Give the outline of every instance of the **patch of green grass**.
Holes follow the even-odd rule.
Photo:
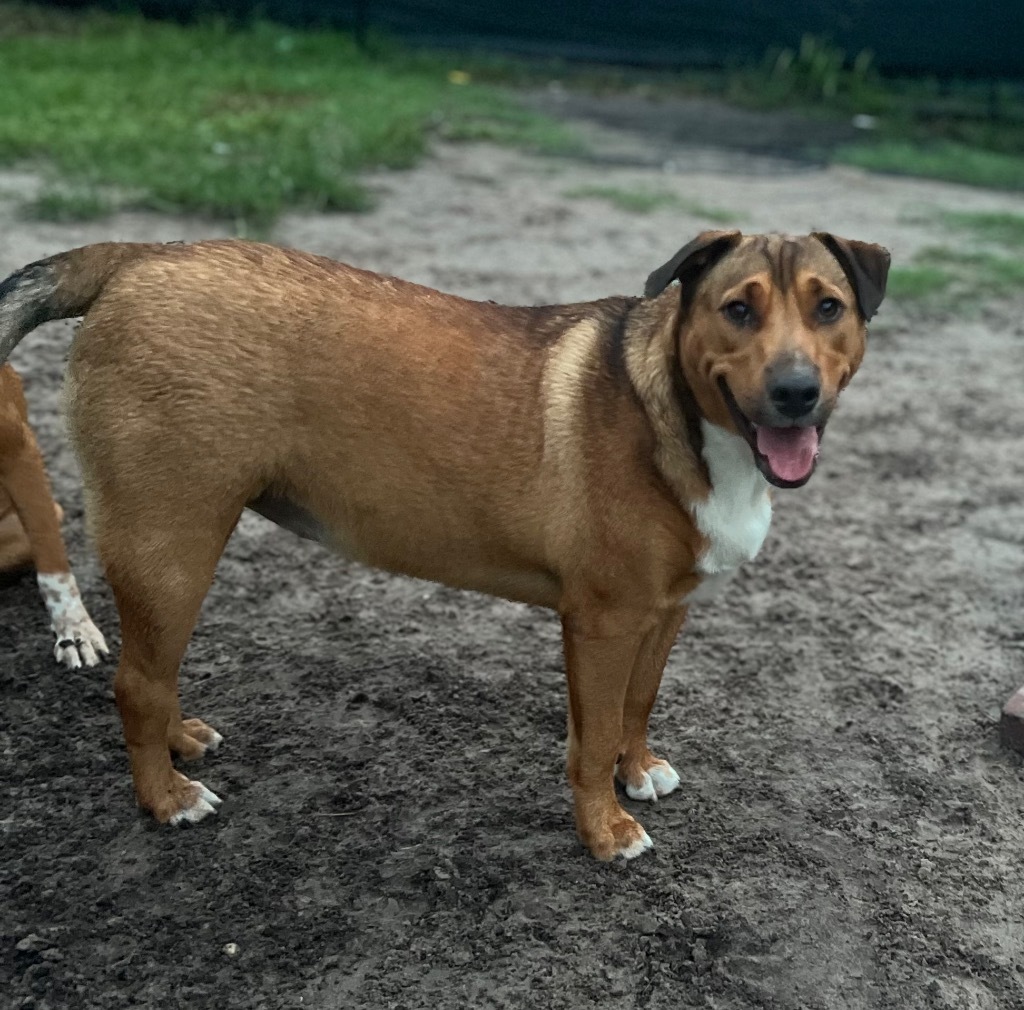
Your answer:
[[[1024,293],[1024,257],[1005,256],[981,251],[969,251],[941,246],[925,248],[916,255],[911,265],[892,269],[889,276],[887,294],[895,301],[913,301],[942,311],[968,315],[984,302],[1018,296]]]
[[[863,110],[873,104],[881,80],[873,64],[873,55],[870,50],[862,50],[851,59],[846,52],[828,41],[806,33],[796,49],[769,50],[760,66],[734,73],[731,88],[753,102],[774,107],[794,104],[855,106]]]
[[[34,220],[63,223],[94,220],[108,216],[114,208],[112,201],[96,191],[84,189],[52,188],[43,191],[32,200],[22,205],[21,211],[24,217]]]
[[[1008,248],[1024,250],[1024,215],[1002,212],[946,212],[941,215],[941,219],[948,227],[969,232],[977,240],[1001,245]]]
[[[742,223],[746,219],[745,215],[736,213],[722,208],[713,207],[690,201],[680,200],[678,205],[681,209],[695,217],[720,225],[734,225]]]
[[[887,285],[887,297],[897,301],[915,301],[933,297],[949,289],[954,277],[944,269],[931,265],[920,265],[905,267],[894,267],[889,273]]]
[[[951,141],[921,144],[898,140],[883,140],[878,142],[843,146],[835,153],[835,160],[874,171],[931,178],[977,186],[1013,190],[1024,190],[1024,154],[1014,154],[980,149]]]
[[[681,210],[694,216],[717,224],[733,224],[740,220],[739,216],[724,209],[706,206],[696,202],[684,200],[669,192],[644,189],[630,190],[618,187],[602,186],[583,186],[564,192],[565,197],[575,199],[601,199],[627,212],[644,214],[662,208],[672,208]]]
[[[1024,91],[1019,82],[951,81],[920,77],[887,77],[877,70],[869,50],[848,54],[824,39],[807,35],[796,49],[769,50],[761,61],[720,71],[692,70],[677,73],[621,67],[592,66],[554,61],[517,61],[498,57],[462,56],[459,61],[478,79],[518,86],[541,87],[554,80],[571,89],[594,93],[628,93],[640,97],[711,97],[751,109],[799,111],[814,119],[850,120],[857,115],[870,115],[873,126],[860,141],[839,150],[838,156],[809,142],[804,153],[833,158],[874,171],[895,172],[1002,189],[1024,189]]]
[[[488,90],[478,90],[473,95],[473,102],[442,125],[438,131],[445,139],[455,141],[483,141],[520,147],[539,153],[551,155],[576,155],[585,152],[585,144],[572,130],[563,124],[515,105],[506,95]]]
[[[945,247],[933,247],[922,251],[916,259],[919,264],[949,271],[956,279],[957,286],[963,286],[976,294],[997,297],[1024,293],[1024,258],[1003,256],[988,252],[953,249]]]
[[[186,27],[114,15],[43,16],[12,33],[6,15],[33,9],[0,4],[0,64],[4,89],[0,112],[0,162],[36,161],[55,168],[71,189],[86,191],[102,184],[124,194],[123,203],[163,210],[184,210],[234,218],[255,226],[266,225],[288,206],[325,210],[359,210],[370,203],[357,175],[372,167],[407,168],[425,153],[430,137],[479,138],[547,150],[570,146],[569,131],[518,107],[512,99],[493,89],[449,77],[448,65],[436,58],[409,57],[387,46],[371,55],[359,49],[351,36],[340,32],[302,32],[265,24],[233,29],[214,22]]]
[[[677,199],[672,193],[644,190],[632,190],[608,186],[583,186],[566,191],[563,196],[573,199],[597,199],[605,201],[626,212],[645,214],[660,208],[679,205]]]

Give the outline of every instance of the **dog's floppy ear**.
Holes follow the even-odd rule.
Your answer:
[[[839,263],[855,293],[861,315],[865,321],[870,320],[876,312],[884,297],[890,262],[890,254],[885,248],[879,245],[841,238],[826,232],[814,232],[813,236],[822,242]]]
[[[645,297],[653,297],[661,293],[673,280],[678,279],[684,285],[695,280],[730,250],[738,244],[742,236],[739,231],[708,231],[702,233],[676,253],[674,257],[649,275],[644,290]]]

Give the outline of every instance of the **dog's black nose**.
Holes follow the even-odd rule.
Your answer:
[[[821,390],[819,377],[816,367],[809,365],[797,365],[778,372],[771,376],[768,386],[768,395],[773,406],[779,414],[790,419],[797,420],[809,414],[817,405]]]

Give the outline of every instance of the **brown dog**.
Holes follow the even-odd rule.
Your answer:
[[[20,378],[8,363],[0,366],[0,572],[12,572],[34,565],[41,593],[48,610],[56,642],[54,649],[55,658],[69,668],[94,665],[107,649],[103,636],[92,622],[82,602],[60,531],[62,511],[53,499],[40,452],[28,421],[26,404]]]
[[[813,472],[822,428],[865,352],[865,325],[882,299],[890,259],[883,248],[821,234],[799,238],[703,233],[649,279],[645,299],[619,297],[575,305],[523,308],[477,303],[303,253],[247,242],[218,241],[187,245],[96,244],[25,267],[0,286],[0,361],[40,321],[85,314],[70,355],[67,413],[83,467],[90,523],[120,611],[123,647],[115,685],[138,801],[162,822],[196,821],[213,811],[218,797],[173,769],[169,752],[196,757],[221,737],[199,720],[182,721],[176,685],[179,664],[223,548],[245,506],[362,564],[553,608],[561,615],[568,680],[568,767],[580,837],[599,859],[637,856],[652,842],[616,799],[615,775],[633,798],[653,800],[678,786],[677,772],[647,748],[647,724],[666,659],[691,601],[703,598],[759,551],[770,521],[769,485],[799,487]]]

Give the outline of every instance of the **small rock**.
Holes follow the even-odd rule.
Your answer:
[[[650,914],[641,914],[636,917],[634,924],[635,928],[640,935],[650,935],[656,933],[659,927],[659,923],[656,917]]]
[[[229,942],[224,945],[222,949],[224,954],[230,957],[233,957],[237,955],[239,951],[239,946],[233,942]]]
[[[33,933],[26,936],[15,945],[17,950],[21,952],[27,952],[40,954],[52,946],[50,942],[36,934]]]

